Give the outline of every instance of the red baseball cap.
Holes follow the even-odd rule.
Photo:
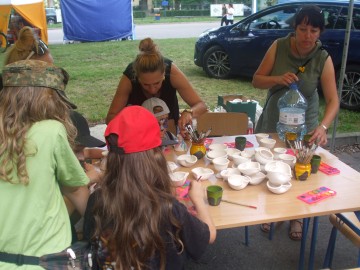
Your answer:
[[[152,149],[162,145],[162,141],[160,135],[160,128],[157,120],[153,114],[146,109],[140,106],[128,106],[121,110],[108,124],[104,134],[109,150],[116,149],[115,151],[122,154],[126,154],[140,152]],[[116,146],[109,142],[108,136],[112,134],[118,135]]]

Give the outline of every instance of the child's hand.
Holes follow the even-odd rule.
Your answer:
[[[98,166],[95,166],[91,164],[84,162],[84,165],[85,171],[87,175],[90,180],[90,181],[89,185],[100,182],[103,176],[103,173]]]
[[[190,182],[189,194],[188,192],[188,194],[192,202],[195,204],[195,202],[197,202],[201,200],[203,203],[204,199],[204,189],[203,189],[201,181],[198,181],[194,180]]]

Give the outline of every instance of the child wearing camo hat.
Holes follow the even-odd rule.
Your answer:
[[[31,256],[41,256],[47,254],[60,252],[71,245],[71,231],[68,213],[63,198],[64,194],[74,204],[79,213],[84,214],[89,193],[87,186],[89,180],[73,152],[72,147],[76,134],[76,130],[71,121],[69,114],[70,109],[76,106],[66,96],[64,91],[69,76],[64,70],[46,62],[35,60],[23,60],[5,66],[2,73],[4,87],[0,92],[0,216],[5,218],[0,219],[1,236],[0,247],[0,253],[21,254]],[[0,257],[0,269],[12,269],[19,263],[8,258]],[[25,269],[39,269],[39,266],[32,265]]]

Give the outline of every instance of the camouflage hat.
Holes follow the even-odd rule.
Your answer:
[[[74,109],[78,108],[67,98],[64,91],[68,81],[69,77],[68,73],[64,69],[57,67],[52,64],[43,61],[35,60],[21,60],[4,66],[2,74],[3,80],[3,87],[16,87],[23,86],[46,87],[50,88],[55,90],[62,99]]]

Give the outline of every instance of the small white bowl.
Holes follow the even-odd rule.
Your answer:
[[[273,161],[273,156],[272,152],[268,149],[261,149],[255,153],[255,160],[259,162],[260,164],[264,165],[272,161]]]
[[[291,169],[289,165],[281,161],[271,161],[265,165],[265,169],[267,173],[272,172],[278,173],[276,172],[287,174],[291,176]]]
[[[290,165],[290,166],[292,169],[295,165],[296,161],[296,157],[292,155],[288,154],[280,154],[279,156],[279,160]]]
[[[267,184],[268,189],[272,192],[276,194],[281,194],[286,192],[291,188],[292,184],[289,182],[286,183],[281,185],[275,185],[268,181]]]
[[[200,167],[198,167],[191,170],[191,171],[195,179],[198,179],[201,175],[201,179],[199,180],[207,180],[210,176],[214,174],[214,171],[208,168]]]
[[[270,150],[268,148],[264,147],[260,147],[262,146],[256,148],[254,149],[255,151],[255,155],[256,153],[257,152],[263,150]]]
[[[196,156],[187,154],[185,154],[177,157],[177,160],[179,164],[185,167],[192,167],[197,161],[198,160]]]
[[[250,178],[249,176],[237,175],[230,175],[228,178],[228,183],[230,187],[236,190],[240,190],[245,188],[249,183],[250,182]]]
[[[287,164],[281,161],[272,161],[265,165],[265,169],[267,173],[267,177],[273,186],[274,185],[279,185],[284,184],[290,181],[292,176],[290,165]]]
[[[237,154],[236,154],[232,156],[234,164],[237,166],[240,164],[252,161],[250,159]]]
[[[248,176],[253,175],[259,172],[260,170],[260,163],[258,162],[247,162],[245,163],[239,164],[237,168],[241,171],[240,172]]]
[[[185,182],[189,174],[188,172],[183,172],[179,171],[177,172],[173,172],[169,174],[170,177],[174,186],[178,187],[184,185]]]
[[[221,171],[220,174],[224,181],[227,181],[229,176],[232,175],[241,175],[241,172],[236,168],[228,168],[226,169]]]
[[[274,147],[276,143],[276,140],[274,139],[268,138],[264,138],[262,139],[261,139],[259,143],[261,145],[259,146],[265,147],[269,149],[275,148]]]
[[[249,159],[253,159],[253,158],[255,154],[255,149],[245,149],[241,152],[241,156],[245,157]]]
[[[281,154],[285,154],[287,151],[287,149],[285,148],[278,147],[273,149],[274,155],[274,159],[279,159],[279,155]]]
[[[215,144],[210,144],[209,146],[209,150],[226,150],[228,148],[226,144],[214,143]]]
[[[250,176],[250,184],[253,185],[257,185],[261,183],[266,177],[266,175],[264,173],[260,172],[257,173]]]
[[[227,169],[228,165],[230,161],[227,158],[223,157],[218,157],[220,158],[216,158],[212,160],[212,161],[214,165],[215,170],[219,171],[219,172],[223,170]]]
[[[241,153],[242,152],[238,149],[234,148],[227,148],[226,151],[229,159],[231,160],[233,159],[232,156],[235,155],[240,155]]]
[[[260,143],[260,140],[264,138],[268,138],[269,136],[269,134],[263,133],[256,133],[255,136],[258,143]]]
[[[172,172],[178,168],[178,165],[175,165],[177,164],[171,161],[167,161],[167,164],[170,172]]]
[[[226,158],[227,156],[227,152],[224,150],[210,150],[212,151],[208,151],[206,155],[208,158],[208,159],[212,160],[216,158],[222,157]]]

